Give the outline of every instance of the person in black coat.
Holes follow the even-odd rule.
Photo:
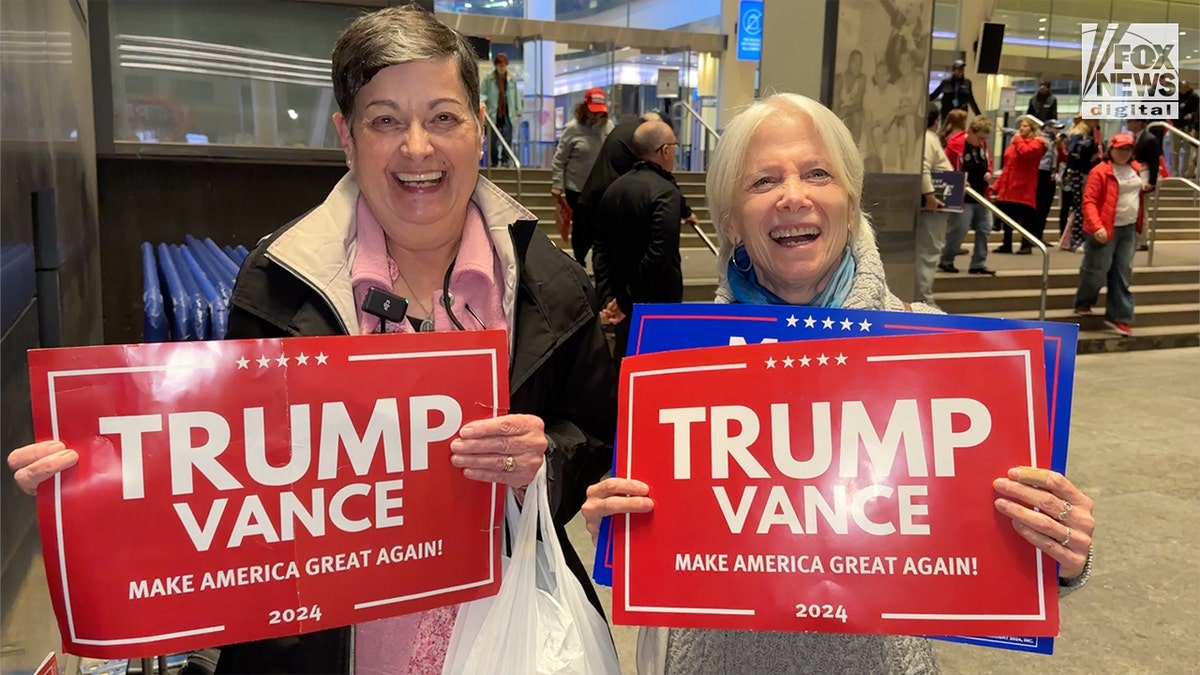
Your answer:
[[[631,170],[639,159],[633,148],[633,139],[636,129],[645,122],[663,122],[663,118],[657,112],[648,112],[639,117],[620,122],[607,137],[580,193],[573,215],[573,228],[586,230],[589,243],[594,236],[594,222],[597,209],[605,192],[615,180]],[[683,217],[687,222],[695,222],[695,217],[685,199],[681,197]]]
[[[954,61],[952,67],[952,77],[943,80],[929,97],[929,101],[935,101],[941,96],[940,113],[943,120],[951,110],[970,108],[975,115],[980,115],[981,111],[974,98],[971,81],[964,76],[965,62],[960,59]]]
[[[1160,169],[1160,158],[1162,154],[1162,148],[1159,138],[1153,133],[1146,130],[1147,120],[1131,120],[1127,120],[1127,128],[1135,136],[1134,160],[1149,171],[1149,184],[1152,189],[1156,187]]]
[[[1045,80],[1040,82],[1037,93],[1031,97],[1026,113],[1038,118],[1041,122],[1045,123],[1058,119],[1057,104],[1057,99],[1050,91],[1051,82]]]
[[[660,121],[643,123],[634,132],[632,148],[639,159],[631,171],[616,180],[605,192],[596,214],[593,262],[598,298],[605,303],[604,317],[615,325],[615,356],[618,364],[625,353],[630,329],[632,308],[635,303],[682,303],[683,293],[680,247],[680,232],[682,216],[682,197],[672,174],[676,138],[670,126]]]

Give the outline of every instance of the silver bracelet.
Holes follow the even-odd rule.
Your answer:
[[[1074,589],[1083,586],[1088,580],[1092,571],[1093,565],[1093,557],[1094,545],[1089,549],[1083,571],[1077,576],[1071,579],[1059,578],[1059,587],[1066,589]]]

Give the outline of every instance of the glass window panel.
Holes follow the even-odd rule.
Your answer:
[[[279,0],[112,0],[110,16],[115,141],[233,144],[285,147],[339,147],[330,117],[335,110],[329,76],[330,52],[339,32],[365,9],[360,7]]]
[[[525,10],[526,0],[435,0],[434,7],[437,12],[476,14],[521,18],[525,16]],[[554,0],[529,0],[531,4],[543,4]]]
[[[1179,66],[1193,71],[1200,68],[1200,0],[1171,0],[1168,6],[1168,22],[1179,24]]]

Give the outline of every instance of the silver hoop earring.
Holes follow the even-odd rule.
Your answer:
[[[735,253],[731,259],[736,269],[743,273],[747,273],[753,269],[753,263],[747,255],[748,264],[747,267],[743,269],[737,262],[736,250],[735,248]]]

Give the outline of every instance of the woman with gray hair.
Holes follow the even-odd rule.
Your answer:
[[[412,6],[385,9],[361,16],[343,31],[333,51],[333,87],[340,111],[333,116],[350,169],[320,205],[263,240],[243,264],[231,300],[228,338],[248,338],[507,329],[510,348],[510,414],[464,424],[445,458],[471,479],[504,484],[520,496],[545,462],[554,526],[575,579],[559,583],[580,583],[598,612],[601,605],[563,528],[583,504],[586,488],[609,470],[615,416],[615,378],[609,351],[597,318],[597,302],[587,275],[540,232],[534,216],[478,173],[483,141],[478,65],[468,41],[427,13]],[[359,625],[221,648],[217,673],[441,673],[457,611],[454,606]],[[19,486],[31,493],[41,481],[73,465],[79,456],[55,440],[16,449],[8,458]],[[361,309],[367,290],[377,287],[408,299],[407,317],[387,324]]]
[[[814,100],[794,94],[779,94],[756,102],[730,122],[712,160],[707,179],[708,201],[720,235],[718,302],[904,311],[910,308],[888,289],[872,226],[861,207],[863,164],[849,131],[833,113]],[[894,636],[642,628],[638,643],[638,672],[643,675],[722,672],[855,673],[913,674],[938,672],[932,650],[925,638]],[[1082,585],[1091,571],[1092,501],[1059,473],[1019,466],[994,482],[996,510],[1027,540],[1059,562],[1062,593]],[[651,512],[650,485],[625,478],[609,478],[591,487],[583,511],[594,537],[604,515]],[[925,305],[912,305],[912,311],[935,312]]]

